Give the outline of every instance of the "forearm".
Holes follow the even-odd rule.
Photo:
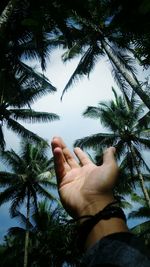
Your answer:
[[[108,220],[102,220],[100,221],[95,225],[87,236],[87,238],[85,242],[85,248],[87,249],[92,246],[99,240],[106,236],[114,233],[125,232],[129,232],[129,230],[126,224],[123,219],[119,218],[111,218]]]
[[[90,247],[99,240],[106,236],[110,234],[122,232],[128,232],[129,230],[125,221],[125,216],[124,219],[118,217],[113,216],[108,219],[100,219],[92,228],[87,234],[85,242],[85,248],[89,248]],[[108,193],[110,194],[101,195],[101,199],[100,200],[98,199],[91,201],[91,204],[87,206],[82,215],[95,215],[101,211],[105,208],[110,204],[112,208],[112,209],[116,207],[116,201],[112,193]],[[80,222],[83,223],[83,231],[85,230],[84,227],[84,220]],[[81,234],[82,236],[82,231]]]

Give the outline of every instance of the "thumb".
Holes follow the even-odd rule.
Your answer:
[[[118,178],[119,169],[116,161],[115,156],[116,149],[113,147],[108,148],[104,153],[103,158],[103,165],[107,171],[107,177],[109,177],[108,182],[109,180],[109,187],[111,190],[114,186],[116,182],[116,181]],[[108,187],[108,184],[107,185]]]
[[[116,150],[115,147],[110,147],[104,151],[103,158],[103,164],[110,164],[115,163],[117,166],[115,155]]]

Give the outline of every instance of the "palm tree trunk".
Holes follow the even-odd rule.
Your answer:
[[[102,40],[101,43],[105,52],[109,58],[113,63],[118,70],[122,75],[123,77],[128,83],[135,92],[142,100],[146,106],[150,109],[150,99],[148,95],[143,91],[140,85],[137,81],[138,81],[134,75],[130,74],[128,70],[124,69],[114,53],[110,46],[108,46],[107,42],[104,40]]]
[[[24,265],[22,266],[27,267],[28,263],[28,255],[29,239],[29,223],[30,207],[30,195],[28,191],[27,202],[27,223],[26,230],[25,239],[24,254]]]
[[[132,144],[131,143],[130,149],[134,162],[136,169],[137,173],[139,177],[141,188],[143,192],[144,196],[149,208],[150,208],[150,198],[147,188],[146,188],[143,176],[140,171],[140,170],[136,157],[136,153],[134,148]]]
[[[0,33],[2,33],[6,26],[10,16],[11,16],[11,15],[16,3],[16,0],[10,0],[5,8],[1,14],[0,19]]]

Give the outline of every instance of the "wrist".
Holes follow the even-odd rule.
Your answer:
[[[95,197],[97,198],[92,197],[92,201],[88,202],[85,206],[84,204],[84,209],[82,209],[79,213],[78,217],[86,215],[94,215],[101,210],[102,210],[110,203],[114,202],[115,200],[114,196],[112,195],[114,194],[110,194],[106,195],[105,193],[104,197],[102,194],[100,197]]]

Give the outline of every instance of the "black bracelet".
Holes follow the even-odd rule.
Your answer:
[[[80,247],[83,247],[88,235],[91,231],[94,226],[101,220],[107,220],[111,218],[120,218],[124,220],[126,223],[126,217],[123,211],[120,207],[116,206],[113,205],[117,203],[117,201],[116,201],[107,205],[105,208],[94,215],[86,215],[76,219],[76,221],[78,221],[85,218],[89,218],[86,220],[80,225],[79,230],[78,232],[79,236],[78,242]]]

